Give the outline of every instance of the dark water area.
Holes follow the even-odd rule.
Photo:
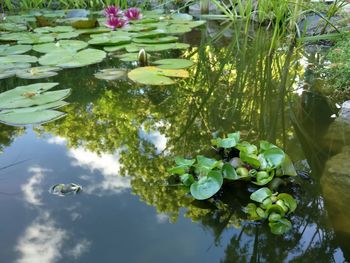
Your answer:
[[[0,81],[0,90],[4,91],[22,85],[40,82],[59,82],[58,89],[71,88],[73,93],[66,99],[70,104],[61,109],[68,114],[63,118],[43,125],[16,127],[0,124],[0,262],[211,262],[347,262],[350,252],[348,231],[344,222],[337,217],[338,208],[327,204],[321,180],[326,161],[334,155],[324,138],[333,121],[334,105],[320,94],[312,77],[318,78],[308,67],[313,55],[300,48],[288,52],[288,46],[271,47],[271,37],[265,29],[252,32],[247,35],[239,33],[235,27],[229,29],[219,41],[210,41],[217,31],[215,25],[188,33],[182,38],[193,46],[188,50],[154,54],[155,58],[184,56],[196,62],[190,70],[190,78],[178,81],[175,86],[139,86],[126,78],[113,81],[98,80],[92,75],[100,69],[112,67],[133,68],[135,64],[122,62],[113,55],[98,65],[60,71],[57,76],[39,81],[28,81],[15,78]],[[277,144],[287,152],[303,176],[295,177],[292,190],[297,196],[298,208],[290,219],[294,228],[284,236],[273,235],[266,223],[247,222],[242,215],[241,207],[234,202],[218,210],[194,206],[186,195],[175,187],[167,187],[168,169],[174,156],[192,157],[198,154],[211,154],[210,143],[213,135],[220,135],[240,130],[246,140],[255,142],[265,139]],[[61,197],[50,194],[49,190],[52,185],[72,182],[83,186],[83,190],[80,194]],[[231,192],[227,198],[234,201],[236,192]]]

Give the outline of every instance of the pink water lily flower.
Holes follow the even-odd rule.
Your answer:
[[[127,24],[127,21],[122,18],[112,16],[110,17],[109,17],[105,25],[113,30],[117,29],[115,28],[120,28]]]
[[[117,7],[113,5],[112,5],[105,8],[104,13],[104,14],[107,18],[112,17],[116,17],[121,14],[121,10]]]
[[[124,12],[124,16],[127,17],[128,20],[138,20],[142,18],[142,15],[140,9],[136,8],[130,8],[125,11]]]

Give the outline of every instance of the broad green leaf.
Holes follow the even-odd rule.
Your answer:
[[[269,173],[265,171],[259,171],[256,175],[256,181],[251,182],[257,185],[262,186],[267,184],[271,181],[273,180],[274,176],[274,171],[272,171]]]
[[[290,221],[284,218],[281,219],[277,221],[268,222],[272,233],[276,235],[282,235],[286,233],[292,229],[292,225]]]
[[[157,44],[139,44],[133,43],[126,47],[126,50],[129,52],[137,52],[141,49],[145,49],[146,52],[155,52],[168,50],[179,49],[186,49],[190,47],[190,45],[185,43],[177,43]]]
[[[32,46],[30,45],[11,45],[13,46],[5,45],[0,45],[0,56],[15,55],[17,55],[25,53],[31,50],[32,48]]]
[[[180,69],[187,68],[193,65],[193,63],[191,60],[181,59],[161,59],[163,60],[159,60],[152,62],[157,65],[158,68],[167,69]]]
[[[101,62],[106,56],[106,53],[103,51],[95,49],[87,49],[77,52],[71,51],[65,50],[67,51],[57,51],[48,53],[41,57],[40,56],[39,63],[42,65],[63,67],[64,68],[70,68],[81,67]]]
[[[182,20],[189,21],[193,20],[193,17],[190,15],[185,13],[175,13],[171,15],[171,19],[175,20],[179,20],[184,21]]]
[[[246,207],[243,208],[243,212],[247,214],[248,214],[248,216],[249,220],[253,220],[254,221],[263,219],[258,215],[258,214],[256,210],[257,210],[257,206],[253,203],[249,203]]]
[[[275,168],[280,167],[284,161],[285,157],[285,155],[284,151],[279,148],[275,147],[277,148],[271,148],[267,150],[262,153],[268,164]]]
[[[66,114],[55,110],[43,110],[45,111],[32,112],[20,113],[16,113],[16,111],[12,112],[13,113],[4,114],[0,112],[0,122],[11,125],[21,125],[36,124],[40,124],[59,119],[65,115]]]
[[[17,40],[19,45],[20,44],[40,44],[44,43],[53,42],[55,41],[55,38],[53,36],[45,34],[41,34],[32,33],[28,34],[25,34],[21,35]]]
[[[122,61],[127,62],[139,61],[138,60],[138,53],[126,53],[124,54],[116,56]]]
[[[126,75],[126,71],[124,70],[123,70],[112,68],[108,69],[103,69],[93,75],[96,77],[96,78],[104,80],[116,80],[121,78]]]
[[[163,36],[165,37],[147,38],[135,38],[134,37],[133,42],[137,43],[146,44],[160,44],[169,43],[173,43],[178,41],[178,37],[170,36]]]
[[[284,160],[282,164],[282,171],[283,175],[293,176],[297,176],[297,173],[293,164],[290,158],[286,153],[285,156]]]
[[[55,43],[48,43],[36,45],[33,46],[33,50],[34,50],[41,53],[48,53],[52,52],[57,51],[65,52],[66,50],[73,51],[77,51],[83,49],[89,45],[86,42],[78,40],[61,40]]]
[[[269,206],[266,211],[268,214],[275,213],[279,214],[283,217],[285,214],[285,212],[282,207],[276,204],[273,204]]]
[[[111,35],[104,34],[102,34],[95,37],[94,37],[90,40],[87,42],[91,45],[109,46],[120,45],[125,44],[131,42],[131,37],[127,36],[121,36],[115,35],[109,34]]]
[[[200,178],[199,181],[193,183],[190,188],[190,191],[193,197],[198,200],[203,200],[207,199],[211,197],[219,191],[223,183],[223,179],[221,173],[217,171],[210,171],[207,175]]]
[[[232,180],[236,180],[240,179],[240,178],[237,174],[234,168],[231,164],[227,163],[225,163],[222,168],[222,172],[225,179]]]
[[[16,72],[16,76],[19,78],[26,79],[38,79],[51,77],[57,75],[57,71],[61,70],[61,68],[48,66],[43,66],[39,67],[36,67],[19,70]]]
[[[109,46],[104,47],[104,50],[108,52],[113,52],[117,51],[124,50],[130,45],[128,44],[123,44],[125,45]]]
[[[70,26],[56,26],[54,27],[39,27],[35,29],[34,28],[34,32],[43,34],[50,33],[65,33],[74,31],[74,28]]]
[[[222,161],[218,161],[214,159],[208,158],[204,156],[200,155],[198,155],[197,158],[197,164],[195,165],[196,169],[196,173],[202,175],[206,175],[211,171],[216,168],[220,168],[221,170],[222,165]]]
[[[238,137],[234,134],[229,134],[227,138],[218,138],[211,140],[212,144],[218,147],[225,148],[231,148],[236,146],[239,140],[239,135]]]
[[[270,149],[274,148],[278,148],[277,146],[267,141],[263,140],[261,140],[260,143],[260,152],[263,152]]]
[[[187,173],[180,176],[180,181],[186,186],[191,186],[195,181],[194,177],[193,176],[193,175]]]
[[[28,55],[7,55],[9,56],[0,57],[0,64],[5,63],[33,63],[37,62],[38,59],[36,57]]]
[[[11,23],[0,23],[0,31],[9,31],[13,32],[26,31],[27,29],[26,25],[25,24]]]
[[[260,162],[258,156],[257,156],[254,154],[248,154],[243,151],[240,151],[239,158],[240,156],[241,161],[255,168],[259,168],[260,166]]]
[[[177,166],[172,168],[168,169],[168,173],[169,172],[173,174],[177,174],[181,175],[185,173],[186,173],[187,170],[195,163],[195,159],[185,159],[181,157],[176,157],[175,160],[175,162]]]
[[[257,148],[256,146],[245,141],[241,141],[243,142],[238,143],[236,147],[234,147],[241,151],[242,152],[246,153],[247,154],[257,154]]]
[[[281,200],[283,201],[285,206],[287,206],[289,210],[288,213],[290,213],[294,212],[297,207],[297,203],[295,199],[290,195],[285,193],[282,193],[277,196],[278,201],[279,200]]]
[[[262,203],[264,200],[272,195],[272,193],[270,189],[266,187],[264,187],[254,192],[250,195],[250,199],[257,202]]]
[[[175,83],[175,81],[171,78],[187,78],[189,77],[189,73],[185,70],[181,69],[162,69],[155,67],[149,66],[151,67],[143,67],[137,68],[133,70],[128,73],[128,77],[133,81],[140,84],[149,85],[170,85]]]
[[[165,36],[167,35],[167,31],[164,29],[158,29],[154,30],[145,32],[140,32],[135,35],[135,38],[155,38]]]

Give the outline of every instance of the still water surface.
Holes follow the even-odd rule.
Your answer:
[[[215,29],[192,32],[183,37],[194,46],[183,54],[196,62],[189,79],[179,81],[177,85],[165,87],[150,87],[138,86],[126,79],[109,82],[94,78],[93,74],[99,69],[111,67],[133,67],[112,57],[100,64],[80,69],[60,71],[58,76],[40,82],[60,82],[59,88],[71,88],[70,104],[63,109],[67,114],[64,118],[41,126],[14,127],[1,125],[0,142],[0,167],[10,166],[0,170],[0,262],[228,262],[344,262],[349,250],[349,238],[332,224],[319,181],[329,154],[324,148],[315,147],[314,143],[322,138],[332,120],[330,116],[332,111],[324,97],[318,94],[308,70],[308,61],[317,55],[298,49],[288,53],[282,45],[271,52],[269,35],[263,30],[237,37],[236,28],[227,33],[228,37],[220,42],[208,43]],[[272,235],[266,224],[255,224],[242,220],[241,206],[228,206],[221,211],[193,207],[183,193],[165,185],[167,176],[166,168],[172,164],[171,158],[177,155],[192,156],[209,153],[210,140],[214,134],[228,133],[239,130],[247,140],[268,139],[285,149],[305,176],[296,179],[293,189],[298,199],[298,209],[292,218],[293,230],[283,237]],[[82,194],[61,197],[52,195],[48,191],[53,184],[71,182],[83,185]],[[19,86],[38,82],[13,79],[0,81],[1,91]],[[162,58],[182,55],[180,51],[158,54]],[[202,36],[201,42],[192,40]],[[236,193],[232,193],[232,201]]]

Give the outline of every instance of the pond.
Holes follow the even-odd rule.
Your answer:
[[[0,124],[0,208],[2,212],[0,218],[0,262],[238,262],[340,262],[350,259],[349,234],[344,203],[338,205],[329,195],[341,189],[342,181],[321,179],[327,171],[326,162],[340,151],[333,150],[335,141],[342,145],[341,130],[327,142],[329,128],[333,121],[334,105],[319,93],[323,86],[313,69],[322,53],[317,50],[297,48],[291,49],[283,41],[277,46],[272,43],[270,32],[265,29],[252,28],[247,32],[238,24],[228,24],[223,31],[220,22],[210,21],[204,25],[181,36],[181,40],[191,46],[187,49],[151,53],[152,61],[163,58],[187,58],[195,63],[188,70],[190,78],[178,79],[174,85],[153,86],[137,84],[125,76],[111,81],[98,79],[93,75],[100,70],[110,68],[129,70],[135,67],[135,63],[121,61],[114,52],[98,64],[59,71],[57,75],[39,80],[28,80],[15,77],[0,80],[0,92],[20,86],[43,82],[56,82],[60,84],[52,89],[71,89],[71,94],[65,99],[69,104],[59,109],[67,115],[42,125],[15,126]],[[176,187],[167,184],[167,168],[173,166],[173,156],[193,157],[199,154],[210,154],[211,138],[239,130],[241,136],[250,141],[269,140],[285,150],[294,162],[299,174],[294,180],[292,189],[299,206],[290,218],[293,229],[282,236],[273,235],[266,224],[242,219],[242,205],[235,200],[242,190],[234,188],[227,198],[231,201],[220,210],[195,204]],[[83,186],[81,193],[62,196],[53,194],[51,186],[72,183]],[[34,51],[30,51],[30,55],[39,55]]]

